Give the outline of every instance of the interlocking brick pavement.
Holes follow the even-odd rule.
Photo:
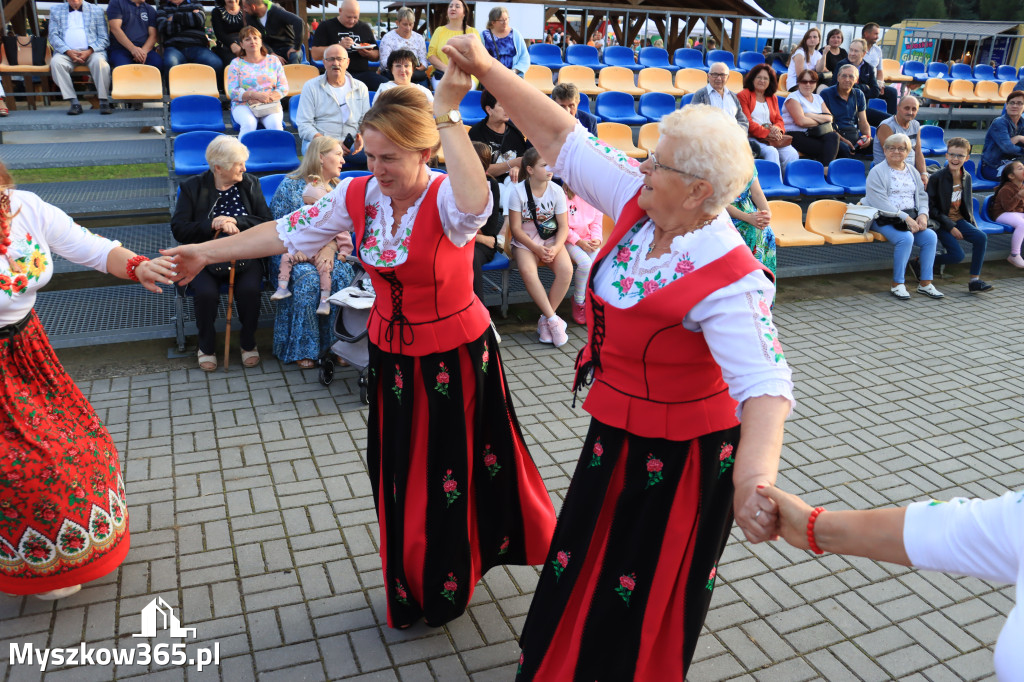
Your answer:
[[[0,652],[0,678],[60,680],[511,680],[518,655],[517,643],[539,573],[534,567],[493,568],[477,588],[467,614],[443,629],[419,625],[401,632],[386,628],[375,516],[362,454],[367,420],[352,371],[339,370],[331,387],[320,387],[315,374],[266,359],[260,368],[207,374],[196,369],[98,380],[81,384],[120,447],[128,494],[133,545],[122,568],[55,606],[38,600],[0,597],[0,641],[49,647],[77,645],[135,647],[143,607],[158,595],[174,607],[184,625],[198,629],[186,650],[219,645],[221,666],[199,671],[156,663],[47,670],[11,663],[6,648]],[[1024,382],[1018,370],[1024,349],[1024,320],[1014,313],[1024,292],[1024,280],[1008,279],[987,295],[972,297],[947,285],[947,299],[900,302],[885,294],[779,304],[775,313],[795,376],[799,404],[788,425],[779,485],[831,509],[862,508],[958,495],[990,496],[1024,485],[1024,451],[1019,444],[1024,415]],[[992,678],[992,647],[1014,598],[1013,589],[970,578],[920,573],[855,557],[817,556],[779,544],[750,546],[735,531],[720,566],[718,587],[692,667],[690,680],[970,680]],[[589,420],[571,394],[572,363],[584,337],[576,326],[565,349],[540,346],[525,334],[506,334],[500,348],[525,436],[557,507],[566,491]],[[177,641],[161,635],[152,643]]]

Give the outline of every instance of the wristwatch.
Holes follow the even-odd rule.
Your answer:
[[[447,113],[434,117],[434,119],[436,124],[439,128],[448,126],[444,124],[452,125],[461,123],[462,119],[459,109],[450,109]]]

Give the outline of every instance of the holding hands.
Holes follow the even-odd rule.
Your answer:
[[[154,293],[162,293],[159,283],[169,285],[174,283],[172,278],[177,274],[172,259],[164,256],[155,259],[144,261],[136,266],[134,272],[140,284],[148,290]]]
[[[450,58],[445,74],[451,71],[453,65],[463,72],[479,78],[487,72],[495,62],[494,58],[486,51],[481,40],[475,36],[469,34],[453,36],[441,50]]]

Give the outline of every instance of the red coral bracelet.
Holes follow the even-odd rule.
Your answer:
[[[815,554],[823,554],[824,552],[817,544],[815,540],[814,527],[818,516],[825,511],[823,507],[816,507],[810,514],[807,526],[807,536],[809,547]]]
[[[137,267],[143,262],[151,260],[149,258],[143,255],[137,255],[128,260],[126,267],[126,273],[129,280],[137,282],[139,281],[136,271]]]

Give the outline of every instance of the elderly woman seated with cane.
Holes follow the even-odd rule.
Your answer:
[[[224,135],[213,139],[207,147],[206,156],[210,169],[199,175],[188,178],[181,186],[181,190],[171,221],[172,234],[180,244],[195,244],[212,240],[222,235],[234,235],[272,218],[256,177],[245,172],[245,163],[249,155],[248,150],[236,138]],[[213,372],[217,365],[214,324],[219,302],[221,285],[228,283],[233,269],[233,292],[241,324],[240,343],[243,366],[250,367],[257,365],[260,359],[255,340],[264,270],[260,259],[246,259],[208,265],[191,281],[198,332],[198,357],[200,369]]]

